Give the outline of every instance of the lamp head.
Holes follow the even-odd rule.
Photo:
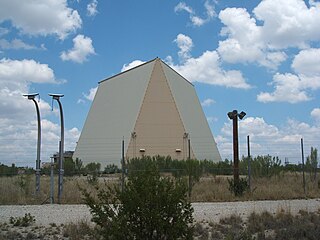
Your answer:
[[[238,116],[239,116],[240,120],[244,118],[246,114],[243,110]]]
[[[28,98],[29,100],[36,99],[34,98],[40,94],[37,93],[32,93],[30,94],[24,94],[23,96]]]
[[[52,97],[54,97],[52,98],[58,100],[59,98],[65,96],[62,94],[55,94],[49,93],[51,94],[47,94]]]
[[[233,119],[237,117],[237,110],[233,110],[232,112],[228,112],[228,114],[227,114],[230,119]]]

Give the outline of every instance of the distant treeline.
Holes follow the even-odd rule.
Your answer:
[[[155,156],[153,157],[147,156],[140,158],[135,158],[125,161],[124,170],[126,174],[135,171],[140,171],[146,168],[151,163],[156,165],[162,173],[170,173],[176,177],[188,175],[188,172],[192,171],[199,172],[192,175],[203,175],[207,174],[216,175],[233,175],[233,161],[226,159],[223,161],[215,162],[208,160],[201,160],[201,161],[192,159],[188,160],[179,160],[173,159],[169,156]],[[287,171],[300,172],[303,170],[302,164],[288,164],[284,165],[278,157],[274,157],[269,155],[257,156],[251,159],[250,158],[251,174],[252,177],[270,177]],[[64,162],[64,176],[85,175],[92,175],[120,173],[122,170],[116,165],[112,164],[106,166],[102,171],[100,163],[95,163],[95,162],[84,165],[80,159],[66,158]],[[306,158],[305,171],[310,173],[310,174],[314,179],[316,178],[318,162],[317,149],[315,148],[311,148],[311,154]],[[9,176],[16,175],[19,173],[32,173],[35,171],[31,168],[17,168],[13,163],[11,167],[1,164],[0,167],[0,176]],[[239,170],[241,175],[247,175],[248,171],[249,161],[248,157],[242,157],[239,164]],[[50,167],[48,168],[42,168],[40,173],[50,175]],[[54,164],[54,172],[58,173],[58,164]]]
[[[187,170],[190,164],[199,171],[200,171],[201,175],[205,174],[218,175],[233,175],[233,162],[227,159],[223,161],[215,162],[207,160],[201,160],[201,161],[192,159],[190,160],[174,160],[169,156],[165,157],[159,156],[151,157],[147,156],[145,157],[132,159],[127,162],[126,167],[127,171],[138,171],[145,168],[144,167],[148,162],[152,162],[156,164],[161,172],[167,173],[171,173],[174,175],[180,175]],[[281,164],[281,160],[277,157],[273,157],[269,155],[264,156],[257,156],[250,160],[251,170],[251,175],[259,177],[271,176],[277,174],[278,174],[282,171],[298,171],[302,170],[302,166],[298,165],[287,165],[285,166]],[[243,157],[240,161],[239,166],[240,174],[247,175],[248,171],[248,158]]]
[[[26,174],[30,174],[34,172],[35,171],[31,168],[21,167],[16,167],[15,164],[13,164],[10,166],[5,165],[0,163],[0,177],[3,176],[11,176],[16,175],[20,173]]]

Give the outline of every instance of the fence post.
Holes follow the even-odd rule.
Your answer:
[[[250,138],[248,134],[247,138],[247,142],[248,154],[248,180],[249,190],[251,193],[251,162],[250,147]]]
[[[304,193],[306,196],[306,186],[305,177],[304,162],[304,157],[303,142],[303,138],[301,138],[301,147],[302,159],[302,163],[303,179],[303,185]]]
[[[192,159],[191,158],[191,147],[190,138],[188,138],[188,160]]]
[[[121,164],[122,170],[121,185],[121,189],[123,193],[124,189],[124,160],[125,162],[124,157],[125,159],[124,154],[124,143],[125,145],[124,141],[124,137],[123,136],[122,145],[122,155]]]
[[[51,165],[50,181],[50,204],[54,204],[54,157],[51,157],[51,163],[50,167]]]

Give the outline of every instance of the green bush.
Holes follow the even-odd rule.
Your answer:
[[[158,168],[153,164],[149,164],[142,170],[129,172],[130,173],[123,192],[117,187],[104,189],[97,187],[98,193],[98,199],[95,198],[93,194],[82,188],[85,203],[89,206],[94,222],[101,228],[101,233],[105,239],[173,239],[192,239],[193,229],[192,225],[193,221],[192,215],[193,211],[191,204],[187,199],[188,187],[180,181],[175,181],[169,178],[161,177]]]
[[[248,180],[245,178],[240,178],[238,182],[233,179],[228,179],[229,187],[229,191],[231,192],[236,196],[241,196],[245,193],[244,192],[248,190],[249,188]]]

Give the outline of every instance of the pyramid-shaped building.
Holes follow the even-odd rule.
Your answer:
[[[73,158],[79,158],[86,164],[92,162],[99,162],[103,168],[109,164],[119,165],[122,153],[122,141],[124,138],[125,146],[124,150],[126,158],[139,157],[146,155],[154,156],[155,155],[170,156],[175,159],[187,159],[190,154],[191,158],[221,161],[220,155],[197,96],[193,85],[158,58],[114,76],[100,82],[94,99],[78,142]]]

